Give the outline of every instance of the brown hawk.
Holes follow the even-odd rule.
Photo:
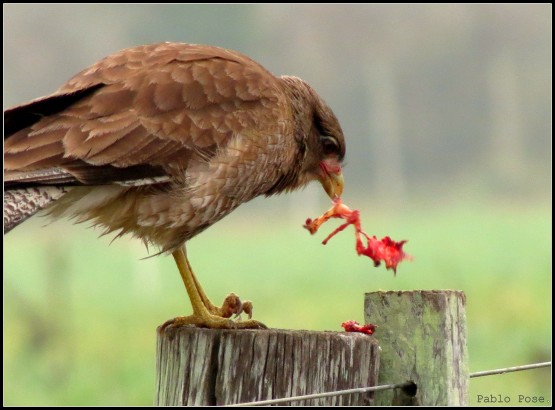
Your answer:
[[[343,188],[341,165],[345,152],[345,141],[340,125],[332,111],[310,86],[298,78],[290,76],[276,77],[253,60],[237,52],[210,46],[175,43],[162,43],[126,49],[103,59],[76,75],[54,93],[5,111],[4,172],[4,218],[5,232],[44,207],[52,217],[69,216],[79,222],[89,220],[109,233],[130,234],[174,257],[193,307],[193,314],[166,322],[176,326],[190,324],[215,328],[264,327],[256,320],[233,321],[230,317],[243,311],[250,313],[250,307],[232,293],[220,308],[213,305],[204,293],[187,260],[184,243],[244,203],[260,195],[271,195],[296,189],[318,179],[330,197],[340,196]]]

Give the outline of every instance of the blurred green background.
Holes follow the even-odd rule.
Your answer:
[[[364,228],[371,234],[409,240],[406,248],[415,261],[401,264],[396,277],[355,254],[352,233],[344,232],[324,247],[320,243],[333,224],[327,225],[313,238],[301,226],[306,218],[319,215],[331,205],[318,185],[290,195],[251,201],[189,243],[191,263],[208,293],[216,302],[232,291],[254,302],[256,318],[276,328],[341,330],[340,323],[348,319],[363,320],[363,293],[374,290],[429,289],[462,289],[467,295],[468,346],[472,371],[551,360],[551,26],[552,5],[35,5],[4,4],[4,109],[54,91],[72,75],[106,55],[128,46],[163,41],[206,43],[236,49],[254,58],[275,74],[299,75],[323,95],[340,119],[348,142],[345,202],[361,211]],[[45,218],[35,217],[4,237],[4,385],[4,405],[151,405],[154,393],[156,326],[174,316],[188,313],[191,309],[171,257],[151,257],[140,243],[127,239],[97,238],[99,232],[64,220],[48,225]],[[471,380],[470,400],[475,405],[479,394],[509,396],[515,406],[518,395],[542,396],[551,403],[551,369],[545,369]]]

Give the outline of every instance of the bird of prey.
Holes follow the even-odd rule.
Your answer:
[[[297,189],[314,180],[319,181],[330,198],[340,196],[343,190],[342,163],[345,153],[344,135],[335,114],[310,86],[295,76],[275,76],[253,60],[237,52],[217,47],[179,43],[161,43],[126,49],[109,56],[77,74],[52,94],[6,110],[4,114],[4,226],[5,232],[43,208],[52,217],[68,216],[79,222],[90,221],[107,233],[130,234],[174,257],[192,305],[193,315],[174,318],[166,323],[173,326],[192,325],[213,328],[261,328],[263,324],[250,318],[251,306],[231,293],[220,308],[212,304],[201,287],[187,259],[185,243],[244,203],[260,195],[268,196]],[[237,321],[230,318],[244,311],[249,313],[249,320]]]

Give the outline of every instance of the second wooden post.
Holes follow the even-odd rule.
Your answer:
[[[468,384],[469,376],[466,340],[465,295],[462,291],[442,290],[420,291],[385,291],[367,293],[365,299],[365,321],[378,326],[375,335],[381,346],[379,384],[401,383],[407,381],[414,381],[416,390],[407,395],[402,389],[376,392],[375,405],[463,406],[468,404]]]

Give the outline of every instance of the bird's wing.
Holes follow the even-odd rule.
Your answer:
[[[19,187],[35,184],[64,185],[79,184],[92,185],[139,181],[159,182],[183,172],[191,161],[207,160],[229,141],[232,136],[250,132],[263,124],[274,127],[275,110],[280,110],[281,90],[275,77],[246,56],[216,47],[164,43],[124,50],[104,59],[73,77],[54,94],[5,111],[4,175],[7,186]]]

